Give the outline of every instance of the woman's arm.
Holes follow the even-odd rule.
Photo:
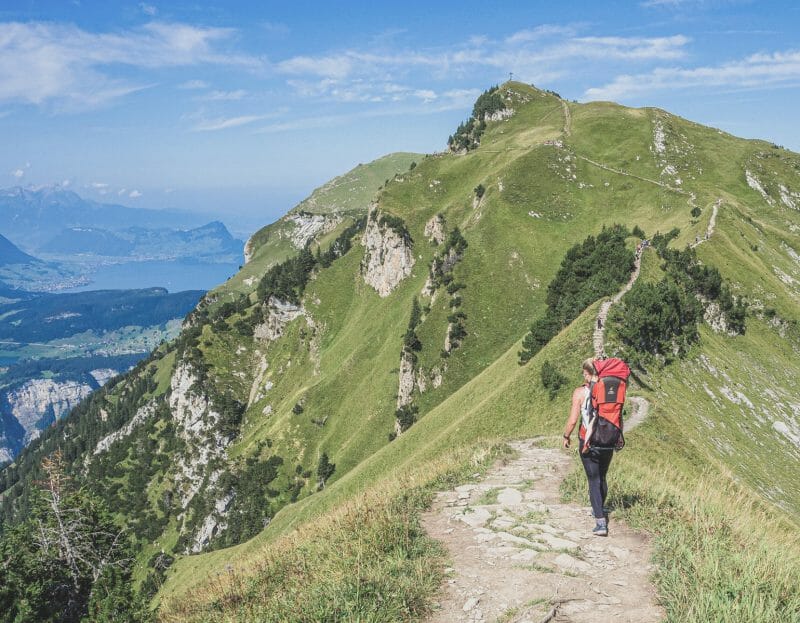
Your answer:
[[[563,437],[563,447],[568,449],[570,446],[570,437],[580,417],[580,411],[583,400],[583,387],[577,387],[573,393],[571,407],[569,416],[565,426]]]

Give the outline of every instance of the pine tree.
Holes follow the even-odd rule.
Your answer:
[[[0,621],[78,622],[83,620],[100,621],[143,621],[150,618],[142,601],[131,589],[131,550],[126,531],[118,527],[101,501],[75,486],[65,474],[63,455],[58,451],[41,463],[45,478],[34,493],[30,518],[5,532],[0,540]]]

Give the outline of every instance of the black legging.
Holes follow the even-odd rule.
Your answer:
[[[589,487],[589,496],[592,508],[593,514],[595,518],[603,518],[604,514],[603,509],[607,495],[608,489],[606,479],[606,475],[613,456],[613,450],[600,450],[590,449],[588,453],[583,454],[583,440],[580,440],[579,445],[580,456],[586,473]]]

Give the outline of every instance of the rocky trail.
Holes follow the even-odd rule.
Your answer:
[[[472,621],[512,623],[578,623],[608,620],[631,623],[648,623],[662,620],[664,613],[657,604],[654,590],[647,579],[652,569],[650,561],[651,552],[646,539],[610,516],[608,537],[595,537],[590,532],[594,524],[589,507],[560,502],[560,482],[575,463],[566,451],[538,446],[537,439],[512,443],[518,458],[492,468],[481,481],[438,494],[432,508],[422,519],[426,532],[445,545],[452,562],[445,588],[428,623],[450,623]]]
[[[651,552],[646,539],[610,517],[609,538],[592,536],[591,508],[560,502],[560,483],[574,464],[567,452],[539,446],[536,439],[512,443],[519,456],[490,470],[481,482],[438,493],[430,511],[422,517],[426,533],[444,544],[452,561],[446,586],[429,623],[452,623],[466,621],[494,621],[498,623],[593,623],[599,619],[633,623],[648,623],[662,620],[664,612],[657,606],[655,592],[648,580]],[[609,308],[631,289],[640,273],[642,248],[638,249],[631,279],[614,297],[602,304],[593,338],[596,357],[603,355],[605,322]],[[626,433],[642,422],[649,412],[649,402],[641,397],[629,397],[633,412],[625,426]]]
[[[720,197],[714,204],[712,208],[712,212],[705,234],[704,238],[698,238],[690,247],[695,248],[704,242],[710,239],[715,230],[718,211],[722,203],[722,199]]]
[[[645,247],[639,247],[636,253],[634,263],[634,270],[629,280],[621,290],[614,295],[614,297],[602,303],[595,324],[595,328],[593,334],[593,345],[596,358],[601,358],[604,354],[604,338],[607,316],[611,306],[616,303],[632,288],[640,273],[641,261],[641,257]]]

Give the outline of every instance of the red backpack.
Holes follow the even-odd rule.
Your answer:
[[[623,419],[622,412],[625,400],[628,379],[630,375],[630,367],[622,360],[615,357],[593,361],[598,374],[598,380],[590,384],[591,410],[590,424],[586,432],[584,446],[584,452],[588,452],[591,447],[600,450],[621,450],[625,444],[623,432]]]

